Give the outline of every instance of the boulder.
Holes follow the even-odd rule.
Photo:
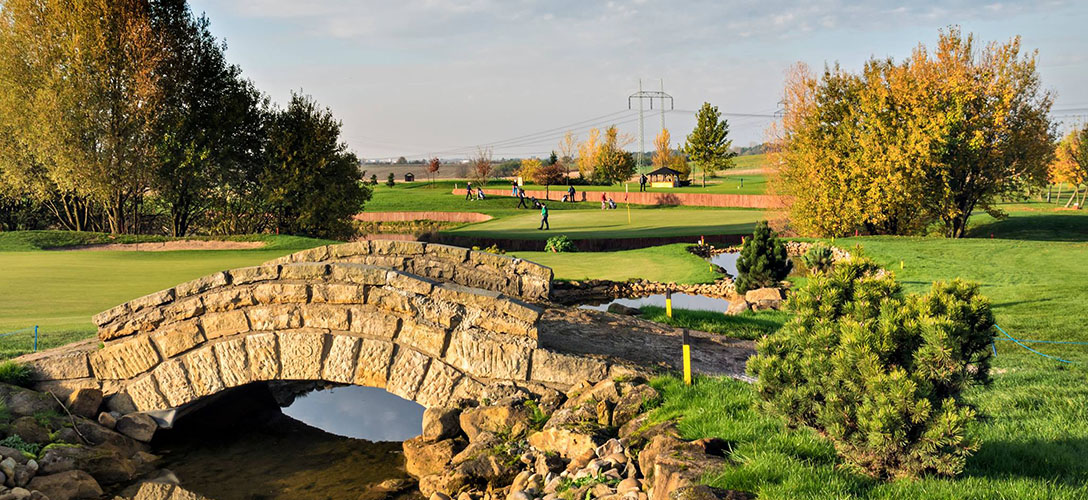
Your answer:
[[[783,302],[782,300],[765,299],[755,302],[751,304],[751,308],[753,311],[774,310],[778,310],[782,308]]]
[[[128,458],[122,449],[112,444],[108,443],[93,447],[79,446],[71,446],[53,447],[43,453],[40,462],[40,473],[45,474],[54,474],[74,470],[86,471],[100,483],[105,484],[116,484],[132,481],[144,470],[148,469],[147,464]]]
[[[531,434],[528,439],[530,446],[545,452],[553,452],[569,459],[583,455],[587,450],[592,452],[605,441],[596,432],[552,427]]]
[[[22,452],[16,449],[4,446],[0,446],[0,456],[10,458],[17,463],[21,464],[25,464],[29,461],[29,457]]]
[[[750,310],[750,304],[743,298],[738,296],[730,299],[729,302],[729,306],[725,312],[726,315],[738,315],[749,310]]]
[[[765,288],[762,288],[746,291],[744,298],[747,302],[752,303],[758,302],[762,300],[782,300],[783,298],[781,290],[777,288],[769,287]]]
[[[419,478],[429,475],[438,473],[446,469],[457,454],[465,448],[466,444],[463,439],[448,439],[435,442],[427,440],[422,435],[403,442],[406,471],[413,476]]]
[[[72,470],[54,474],[37,476],[29,482],[29,489],[39,491],[52,500],[96,499],[103,495],[103,491],[93,477],[84,471]]]
[[[438,492],[446,494],[451,494],[456,492],[468,485],[472,484],[471,478],[464,473],[454,470],[446,470],[439,473],[426,476],[419,479],[419,489],[421,494],[428,497]]]
[[[116,425],[116,430],[122,434],[138,441],[145,442],[150,442],[158,426],[152,417],[142,413],[131,413],[118,419]]]
[[[658,400],[661,397],[657,390],[647,384],[640,384],[625,392],[625,393],[616,404],[613,412],[612,425],[618,427],[622,427],[641,413],[644,406],[648,403]]]
[[[69,394],[67,401],[67,406],[70,412],[76,415],[91,419],[95,418],[102,403],[103,399],[103,394],[101,390],[93,388],[78,388]]]
[[[113,413],[109,412],[103,412],[98,415],[97,420],[99,424],[109,429],[115,429],[117,422],[117,418]]]
[[[624,305],[619,303],[611,303],[606,310],[610,313],[622,315],[633,316],[637,316],[642,314],[641,309]]]
[[[438,441],[455,437],[460,434],[461,430],[459,419],[461,413],[461,409],[451,408],[426,408],[423,414],[422,436],[425,440]]]
[[[28,416],[17,418],[11,425],[9,433],[20,436],[25,442],[32,443],[46,444],[50,442],[50,431],[41,425],[36,418]]]
[[[61,412],[62,410],[52,396],[27,389],[7,384],[0,384],[0,398],[14,417],[30,416],[50,411]]]
[[[511,436],[517,436],[529,430],[529,410],[523,405],[524,400],[517,398],[507,398],[495,404],[465,410],[459,415],[460,426],[468,438],[470,442],[476,441],[476,437],[483,432],[498,433],[507,433]]]

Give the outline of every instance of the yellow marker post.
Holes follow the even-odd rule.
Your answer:
[[[900,265],[901,270],[905,269],[904,268],[904,262],[905,261],[901,260]]]
[[[627,208],[628,222],[630,225],[632,222],[630,208],[630,204],[628,198],[628,183],[625,183],[625,200]]]
[[[683,331],[682,329],[683,353],[683,370],[684,382],[687,386],[692,384],[691,357],[691,353],[688,332],[685,328]]]
[[[672,308],[671,291],[666,291],[665,297],[667,317],[672,318]]]

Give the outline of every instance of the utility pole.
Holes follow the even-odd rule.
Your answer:
[[[639,91],[630,95],[628,101],[629,109],[632,109],[632,99],[638,99],[639,105],[639,154],[637,158],[637,170],[640,174],[644,173],[645,159],[644,134],[644,101],[649,101],[649,107],[652,111],[655,98],[660,101],[662,129],[664,128],[665,101],[667,98],[669,105],[669,110],[674,110],[673,97],[664,91],[663,80],[661,80],[661,91],[647,91],[642,89],[642,82],[640,78],[639,83]]]

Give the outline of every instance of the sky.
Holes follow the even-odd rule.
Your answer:
[[[798,61],[817,69],[836,63],[855,71],[870,57],[903,59],[921,42],[933,48],[940,30],[956,24],[983,42],[1004,41],[1019,35],[1026,50],[1038,50],[1038,66],[1044,87],[1055,94],[1054,119],[1067,124],[1088,119],[1088,1],[1049,0],[1014,2],[959,0],[902,2],[818,0],[797,3],[777,0],[702,1],[480,0],[458,1],[422,0],[370,1],[326,0],[190,0],[194,12],[207,14],[214,34],[228,44],[227,57],[275,101],[283,105],[294,90],[310,95],[343,122],[343,139],[360,158],[468,157],[480,146],[491,147],[495,158],[548,155],[567,129],[584,138],[589,127],[613,124],[633,136],[638,136],[638,103],[627,100],[638,89],[663,90],[674,98],[663,118],[675,142],[689,134],[694,124],[694,113],[704,101],[716,105],[729,121],[734,146],[762,143],[781,101],[785,71]],[[650,150],[662,122],[658,101],[645,115],[645,149]]]

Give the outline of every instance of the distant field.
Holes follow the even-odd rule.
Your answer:
[[[540,219],[539,213],[533,212],[460,227],[444,233],[456,236],[520,239],[545,239],[552,236],[565,235],[572,239],[597,238],[626,238],[709,235],[716,234],[743,234],[751,232],[756,222],[765,218],[767,213],[759,210],[721,209],[690,209],[678,208],[657,208],[631,209],[631,223],[625,209],[607,210],[566,210],[549,213],[550,231],[538,230]]]

